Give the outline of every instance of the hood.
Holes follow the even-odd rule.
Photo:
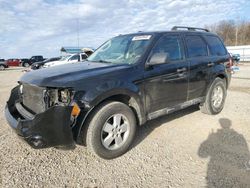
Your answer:
[[[28,72],[23,75],[20,80],[21,83],[27,83],[33,85],[44,87],[73,87],[77,84],[84,79],[88,78],[102,75],[113,71],[115,72],[122,69],[126,69],[130,67],[130,65],[127,65],[123,64],[117,65],[105,63],[98,63],[86,61],[82,62],[70,64],[66,64],[47,68],[41,69],[34,71]]]

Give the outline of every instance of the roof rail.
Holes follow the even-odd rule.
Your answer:
[[[171,30],[185,29],[189,30],[190,31],[195,31],[199,30],[207,32],[209,32],[209,30],[204,28],[189,27],[184,26],[174,26],[174,28],[173,26]]]

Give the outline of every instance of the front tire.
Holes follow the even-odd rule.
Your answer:
[[[220,78],[216,78],[211,85],[207,93],[204,103],[200,105],[200,111],[206,114],[213,115],[217,114],[221,112],[224,106],[227,93],[225,80]]]
[[[128,150],[134,138],[136,130],[136,119],[134,113],[130,107],[123,103],[114,101],[112,102],[106,102],[102,104],[94,110],[93,114],[90,118],[89,124],[87,129],[86,140],[87,148],[89,149],[102,158],[108,159],[112,159],[122,155]]]
[[[25,62],[24,64],[23,62],[23,67],[29,67],[30,66],[29,63]]]
[[[6,68],[5,67],[4,65],[0,65],[0,71],[2,71]]]

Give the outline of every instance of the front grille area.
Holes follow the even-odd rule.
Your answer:
[[[44,92],[44,88],[39,87],[31,85],[25,84],[23,84],[22,95],[22,101],[24,106],[33,112],[37,114],[40,113],[44,112],[46,110],[46,106],[44,100],[43,94]]]

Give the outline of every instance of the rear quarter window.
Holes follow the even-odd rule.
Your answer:
[[[226,55],[227,53],[227,52],[222,42],[218,37],[214,36],[205,36],[206,41],[208,44],[210,55],[215,56],[219,56]]]
[[[199,36],[192,35],[192,36],[190,35],[185,37],[187,48],[188,57],[190,58],[197,57],[207,56],[208,54],[207,49],[207,45],[203,39]]]

